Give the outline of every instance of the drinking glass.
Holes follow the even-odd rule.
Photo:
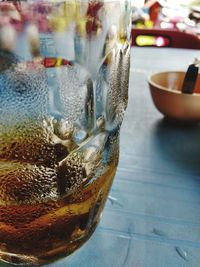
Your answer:
[[[41,265],[70,254],[87,241],[97,226],[117,168],[119,153],[119,133],[128,99],[128,89],[130,54],[130,2],[125,0],[61,0],[46,0],[18,1],[0,1],[0,140],[0,260],[17,265]]]

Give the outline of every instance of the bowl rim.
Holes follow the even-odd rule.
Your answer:
[[[173,73],[177,73],[182,74],[187,72],[183,71],[162,71],[160,72],[156,72],[152,73],[149,75],[148,76],[148,83],[152,85],[158,89],[169,92],[179,95],[195,96],[200,97],[200,93],[194,93],[190,94],[182,93],[181,91],[172,89],[170,88],[165,87],[152,81],[152,77],[156,75],[162,74]],[[200,74],[200,73],[198,74],[199,76]]]

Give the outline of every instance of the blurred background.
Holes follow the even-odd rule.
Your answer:
[[[139,0],[132,0],[132,25],[133,29],[152,29],[157,31],[162,30],[181,32],[194,35],[200,39],[200,0],[157,0],[145,0],[147,1]],[[142,34],[144,36],[139,36],[136,40],[136,46],[150,46],[152,45],[157,46],[168,46],[168,40],[164,38],[157,36],[156,37]]]

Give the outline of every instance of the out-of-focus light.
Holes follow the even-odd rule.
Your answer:
[[[185,18],[184,23],[185,21],[185,24],[189,25],[187,26],[195,27],[195,21],[188,19],[190,18]]]
[[[157,37],[156,40],[156,46],[160,47],[165,46],[165,38],[161,37]]]
[[[170,29],[174,28],[174,24],[169,22],[161,22],[160,25],[161,28],[164,29]]]
[[[133,7],[142,8],[144,5],[145,1],[143,0],[131,0],[131,4]]]
[[[186,29],[187,27],[185,23],[180,22],[176,24],[177,28],[181,31],[187,30]]]
[[[8,24],[1,27],[0,32],[0,38],[1,48],[11,52],[14,51],[16,42],[16,32],[14,28],[11,24]]]
[[[168,38],[160,36],[156,37],[158,36],[141,35],[139,35],[138,37],[137,35],[136,41],[136,45],[139,46],[153,46],[162,47],[169,46],[170,40]]]

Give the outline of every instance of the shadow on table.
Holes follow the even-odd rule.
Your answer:
[[[169,121],[164,119],[158,121],[155,127],[154,139],[154,143],[156,151],[160,156],[164,158],[168,161],[173,161],[173,164],[176,164],[179,169],[181,168],[185,171],[189,171],[197,175],[200,175],[200,124],[188,124],[190,125],[182,124],[178,124],[174,122]]]

